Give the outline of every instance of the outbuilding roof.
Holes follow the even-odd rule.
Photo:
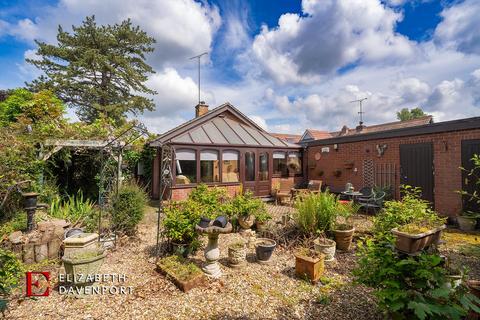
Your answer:
[[[262,147],[295,148],[300,148],[300,146],[275,137],[264,130],[250,119],[229,103],[225,103],[200,116],[195,118],[161,135],[150,143],[150,146],[161,146],[166,143],[200,145],[220,145]]]

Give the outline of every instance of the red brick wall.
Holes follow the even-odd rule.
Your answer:
[[[400,171],[400,163],[399,144],[407,144],[431,142],[433,146],[435,175],[434,176],[434,194],[435,208],[439,213],[451,216],[457,215],[462,209],[461,197],[455,191],[460,190],[462,186],[460,166],[461,166],[461,140],[480,139],[480,129],[461,131],[384,139],[338,144],[338,150],[335,151],[333,145],[316,146],[308,148],[307,157],[307,165],[308,179],[318,179],[336,189],[344,189],[346,182],[351,182],[356,189],[361,189],[363,182],[363,159],[373,159],[374,165],[381,164],[395,164],[395,182],[396,197],[399,197]],[[376,144],[388,144],[383,156],[377,156]],[[338,167],[342,172],[341,177],[334,177],[333,173]],[[345,162],[353,162],[355,166],[351,169],[345,168]],[[330,147],[330,153],[321,153],[321,147]],[[315,155],[318,151],[322,154],[320,160],[315,160]],[[319,171],[324,171],[323,175],[319,176]],[[356,173],[353,168],[357,168]]]

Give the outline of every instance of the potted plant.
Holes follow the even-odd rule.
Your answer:
[[[157,264],[157,270],[168,278],[183,292],[187,292],[193,288],[203,286],[206,282],[206,278],[204,274],[200,268],[193,263],[189,262],[184,258],[174,255],[160,259]]]
[[[349,251],[350,249],[355,229],[353,225],[349,220],[352,215],[357,212],[359,207],[351,202],[341,202],[337,201],[337,216],[343,218],[343,223],[335,223],[333,231],[334,233],[336,245],[339,250],[345,251]]]
[[[258,262],[261,263],[269,263],[274,250],[276,246],[276,242],[274,240],[266,238],[258,238],[255,244],[256,256]]]
[[[257,231],[264,231],[267,221],[272,219],[272,217],[268,212],[265,206],[263,204],[259,209],[255,211],[254,215],[255,217],[255,223]]]
[[[458,216],[457,217],[457,221],[461,230],[464,231],[474,231],[477,223],[477,220],[480,216],[480,214],[469,211],[465,211],[467,212],[462,212],[462,214]]]
[[[301,277],[308,277],[312,283],[316,283],[324,272],[324,260],[325,256],[323,254],[307,248],[302,248],[295,253],[295,266],[296,274]]]
[[[80,277],[77,275],[88,275],[97,274],[99,269],[103,263],[103,261],[106,255],[104,250],[90,250],[83,252],[75,253],[68,257],[63,257],[62,259],[67,277],[73,285],[81,285],[86,283],[86,277]]]
[[[233,267],[237,267],[241,266],[245,263],[247,251],[246,250],[246,245],[244,241],[238,241],[233,243],[228,246],[228,261],[230,266]]]
[[[413,254],[423,250],[439,240],[441,231],[447,227],[444,225],[433,224],[429,222],[415,222],[392,229],[392,232],[396,239],[395,244],[396,249],[409,254]]]
[[[232,201],[231,206],[236,213],[240,227],[245,230],[250,229],[253,225],[255,221],[255,212],[265,206],[264,205],[263,200],[253,197],[253,193],[249,190],[242,194],[238,194]]]
[[[324,255],[324,259],[325,263],[330,263],[334,261],[335,260],[336,242],[333,240],[326,238],[324,232],[322,232],[319,237],[314,240],[314,247],[316,251]]]

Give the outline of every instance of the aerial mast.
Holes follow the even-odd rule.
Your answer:
[[[201,91],[200,87],[201,83],[200,72],[200,63],[201,57],[208,54],[208,52],[204,52],[196,56],[190,58],[190,60],[197,59],[198,63],[198,101],[199,105],[201,101],[200,91]]]
[[[360,118],[359,125],[362,126],[363,124],[363,113],[362,102],[368,99],[366,96],[365,98],[354,100],[349,102],[352,103],[358,102],[359,104],[359,113],[358,111],[359,117]]]

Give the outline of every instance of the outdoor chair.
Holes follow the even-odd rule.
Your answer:
[[[275,201],[277,206],[279,202],[281,204],[282,204],[286,198],[290,203],[292,196],[292,189],[294,185],[294,182],[290,180],[286,180],[282,179],[281,181],[280,179],[279,189],[275,196]]]
[[[310,180],[307,187],[308,191],[308,192],[313,193],[319,193],[321,192],[322,184],[322,180]]]
[[[359,203],[361,209],[363,209],[368,215],[372,210],[375,215],[381,208],[382,210],[384,198],[386,194],[386,193],[382,191],[378,193],[373,193],[371,197],[369,198],[358,199],[358,205]]]
[[[359,190],[359,191],[362,195],[357,197],[356,200],[358,202],[362,200],[366,200],[372,197],[373,195],[373,188],[371,187],[364,187]]]

